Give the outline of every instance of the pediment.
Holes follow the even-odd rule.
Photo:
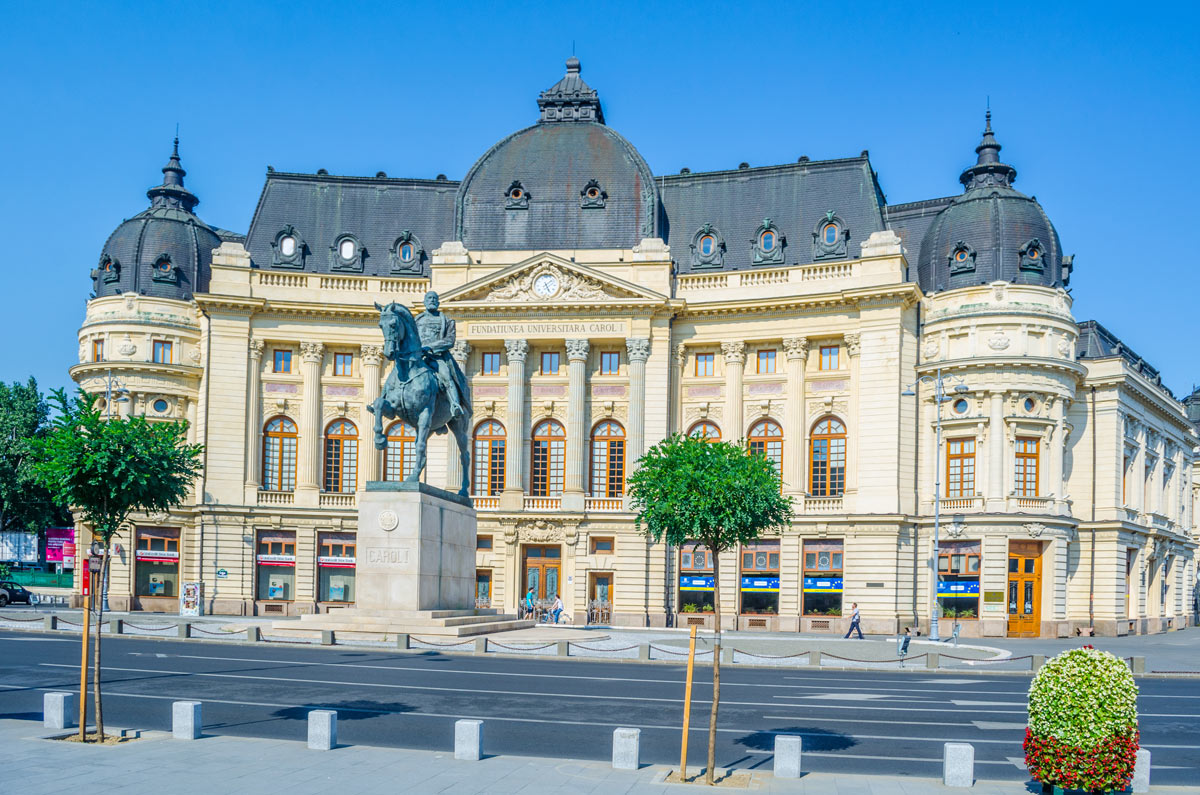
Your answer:
[[[443,304],[572,304],[641,303],[646,302],[659,303],[668,300],[666,296],[595,269],[577,264],[550,254],[541,254],[449,291],[441,296]]]

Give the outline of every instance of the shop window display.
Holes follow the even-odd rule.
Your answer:
[[[681,613],[710,613],[714,611],[714,574],[712,553],[703,545],[687,543],[680,548],[679,604]]]
[[[803,614],[818,616],[842,616],[843,574],[843,542],[839,540],[812,540],[804,542],[803,555]]]
[[[947,618],[968,619],[978,618],[979,611],[981,559],[981,545],[979,541],[946,541],[939,544],[938,567],[938,601],[943,616]]]
[[[773,615],[778,613],[779,597],[780,541],[762,541],[742,546],[740,557],[740,572],[741,614],[768,614]]]

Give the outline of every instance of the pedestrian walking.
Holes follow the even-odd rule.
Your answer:
[[[554,602],[551,611],[553,620],[552,623],[556,624],[559,622],[559,618],[564,609],[564,605],[561,599],[560,595],[556,594]]]
[[[852,614],[850,626],[844,638],[849,638],[852,632],[857,632],[858,636],[858,639],[864,639],[860,626],[860,612],[857,603],[852,603]]]
[[[535,587],[530,587],[526,595],[524,602],[524,616],[526,619],[535,618],[535,606],[536,602],[535,597]]]

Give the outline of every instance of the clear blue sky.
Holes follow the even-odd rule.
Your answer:
[[[891,204],[956,194],[958,172],[972,161],[989,95],[1004,158],[1019,169],[1017,188],[1037,196],[1056,225],[1066,252],[1076,254],[1073,292],[1078,319],[1097,318],[1162,372],[1179,397],[1200,380],[1196,306],[1200,285],[1193,239],[1199,223],[1193,201],[1200,108],[1197,3],[1156,6],[1136,15],[1118,3],[815,3],[809,4],[487,3],[404,8],[401,3],[8,3],[0,36],[0,229],[8,251],[0,302],[0,380],[36,377],[44,387],[68,385],[93,268],[106,238],[118,222],[146,208],[145,188],[158,183],[177,121],[188,186],[202,198],[197,213],[210,224],[245,232],[270,164],[280,170],[459,178],[493,142],[536,119],[536,94],[559,78],[574,43],[587,81],[600,92],[608,122],[635,143],[656,173],[713,169],[855,155],[867,148]]]

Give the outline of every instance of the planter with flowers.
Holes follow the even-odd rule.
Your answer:
[[[1029,719],[1024,744],[1026,765],[1033,778],[1042,783],[1044,792],[1075,789],[1094,793],[1125,790],[1132,779],[1139,742],[1136,702],[1138,690],[1128,667],[1114,655],[1088,647],[1062,652],[1041,667],[1031,684],[1028,700]]]

